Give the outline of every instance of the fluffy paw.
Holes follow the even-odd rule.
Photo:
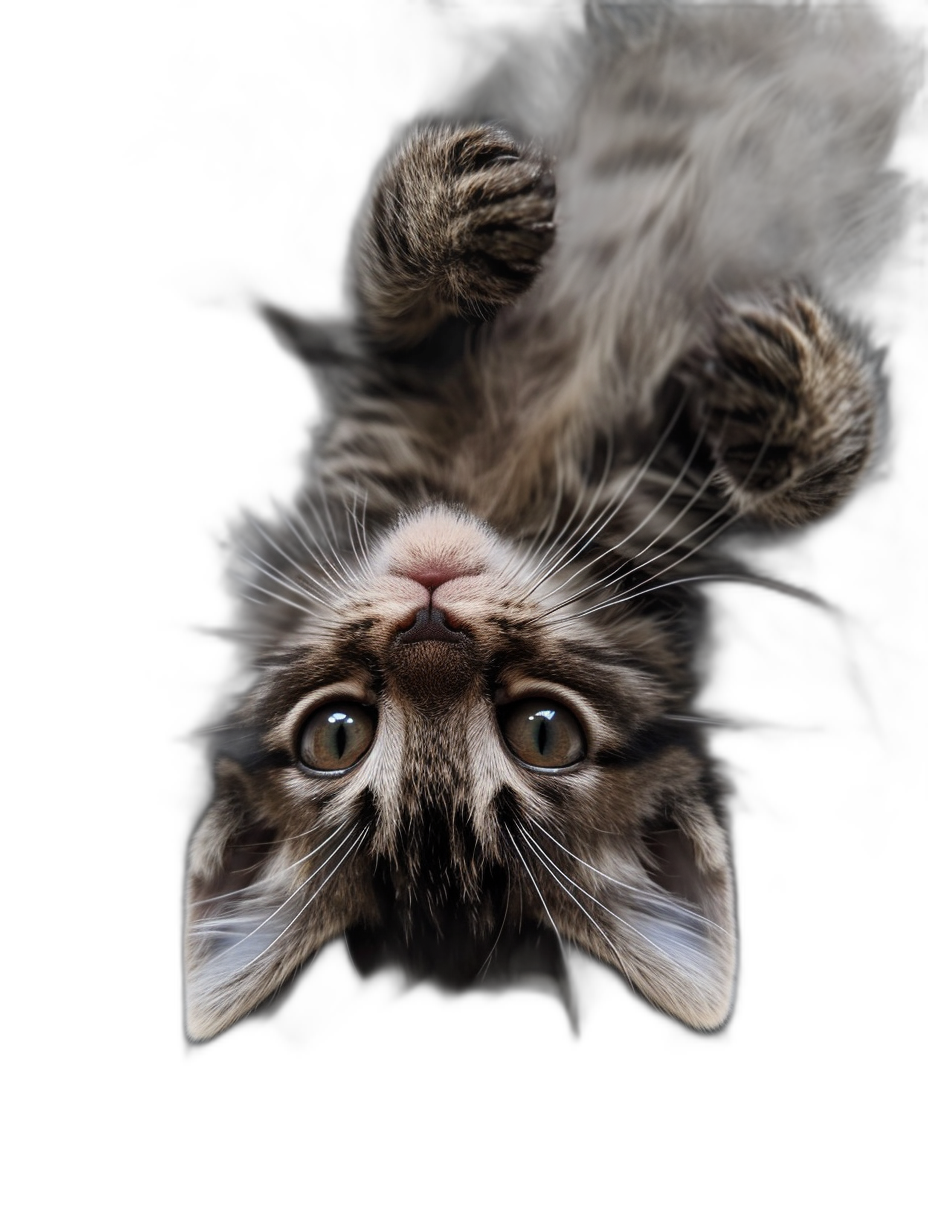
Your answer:
[[[775,294],[732,297],[719,301],[713,315],[711,341],[688,362],[688,371],[697,388],[699,409],[721,480],[736,507],[772,522],[803,523],[833,507],[849,492],[868,458],[883,392],[878,357],[851,327],[816,301],[804,288],[788,287]]]
[[[445,135],[441,157],[449,205],[443,237],[445,263],[442,267],[449,297],[460,307],[498,306],[512,301],[525,290],[539,271],[542,259],[554,240],[554,177],[539,154],[522,148],[502,130],[489,127],[476,127]]]
[[[389,322],[418,333],[448,314],[481,319],[516,299],[533,281],[554,238],[554,179],[544,158],[497,127],[477,124],[463,127],[428,126],[409,138],[384,172],[373,199],[364,258],[360,272],[360,288],[367,307],[389,334]]]

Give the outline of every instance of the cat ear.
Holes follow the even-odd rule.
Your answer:
[[[666,801],[659,820],[644,828],[636,844],[634,860],[603,886],[601,894],[611,913],[603,933],[610,935],[608,947],[597,937],[596,952],[619,969],[653,1003],[696,1029],[713,1030],[726,1021],[733,1001],[736,961],[736,929],[733,880],[727,834],[709,804],[699,799],[676,798]]]
[[[288,846],[262,818],[248,774],[236,762],[223,758],[217,764],[215,797],[193,836],[189,856],[186,909],[185,980],[187,1035],[193,1040],[205,1040],[221,1031],[275,992],[325,940],[343,930],[340,923],[326,929],[326,912],[318,912],[308,919],[299,875]]]
[[[350,325],[339,321],[316,321],[300,317],[272,305],[259,303],[256,309],[282,346],[311,367],[341,367],[354,365],[359,361],[360,355],[355,335]]]

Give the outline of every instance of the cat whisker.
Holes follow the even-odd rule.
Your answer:
[[[608,584],[614,585],[653,564],[670,553],[675,552],[692,537],[702,531],[724,514],[731,503],[731,499],[686,535],[649,559],[631,569],[627,569],[628,562],[603,578],[587,586],[575,596],[569,597],[540,615],[530,619],[527,624],[538,622],[547,623],[550,616],[573,603],[582,595],[593,589],[601,589]],[[651,577],[647,578],[618,599],[610,600],[586,609],[579,613],[572,614],[572,618],[576,619],[620,601],[645,593],[642,588],[671,569],[679,568],[689,558],[706,547],[741,518],[740,512],[735,514],[679,559],[675,559]]]
[[[576,530],[572,532],[574,542],[582,538],[593,511],[598,505],[611,470],[614,453],[614,441],[610,435],[607,444],[607,448],[600,481],[595,491],[587,501],[587,513],[581,518]],[[573,509],[556,537],[544,553],[535,569],[530,571],[528,582],[533,580],[555,552],[560,541],[567,536],[576,515],[584,502],[584,485],[579,483],[577,496]],[[556,515],[562,497],[560,492],[552,509],[552,518]],[[558,479],[562,484],[563,463],[558,459],[557,466]],[[524,598],[533,593],[534,587],[525,593]],[[566,551],[572,550],[568,545]],[[568,538],[568,544],[572,541]]]
[[[604,577],[593,581],[575,595],[535,619],[546,621],[547,617],[591,590],[619,582],[652,565],[670,553],[675,552],[689,540],[727,512],[735,502],[737,489],[746,487],[769,446],[773,430],[771,424],[745,477],[719,508],[699,525],[665,549],[630,569],[628,565],[660,541],[693,506],[715,477],[715,471],[710,471],[690,500],[663,531],[633,557]],[[672,569],[680,566],[696,552],[700,551],[739,520],[743,514],[737,512],[681,558],[673,561],[647,581],[651,581]],[[612,605],[614,601],[608,601],[578,614],[576,618]],[[651,592],[636,588],[626,594],[626,598]]]
[[[284,550],[279,541],[274,539],[257,519],[249,514],[248,521],[269,545],[276,552],[313,585],[321,590],[326,591],[334,597],[336,592],[329,590],[324,585],[317,577],[307,571],[303,565],[296,561]],[[274,568],[270,561],[265,560],[255,549],[251,548],[249,550],[254,558]],[[279,569],[281,576],[286,577]]]
[[[729,581],[759,586],[809,603],[833,614],[838,614],[838,610],[826,601],[807,589],[764,576],[745,572],[741,573],[700,575],[693,575],[668,581],[642,590],[637,590],[586,610],[591,612],[633,600],[658,590],[690,583],[722,582]]]
[[[532,824],[552,842],[574,861],[587,868],[601,878],[613,884],[640,899],[649,899],[656,902],[661,902],[665,899],[661,893],[618,880],[584,860],[565,846],[536,819],[532,818]],[[725,929],[716,924],[694,908],[688,907],[675,896],[676,906],[681,912],[718,931],[727,936],[729,935]]]
[[[335,527],[327,494],[324,490],[322,496],[322,512],[312,503],[307,501],[306,506],[324,539],[327,550],[326,558],[331,570],[345,582],[352,584],[354,580],[353,573],[345,562],[341,539]],[[301,524],[309,530],[309,526],[305,516],[297,509]],[[326,518],[323,522],[323,512]]]
[[[290,590],[316,603],[328,603],[328,598],[339,598],[325,587],[320,583],[310,579],[318,589],[318,593],[309,590],[303,585],[293,580],[289,575],[255,552],[248,549],[243,549],[243,555],[250,559],[253,565],[270,579],[284,585],[286,589]]]
[[[344,863],[359,847],[367,832],[367,826],[354,835],[354,841],[329,874],[307,900],[292,919],[259,954],[254,955],[238,969],[243,971],[272,949],[287,931],[291,929],[307,908],[311,905],[332,879]],[[248,933],[244,933],[228,950],[235,950],[262,930],[290,903],[302,893],[313,879],[343,847],[352,837],[350,827],[349,832],[337,847],[297,886],[296,890],[291,893],[268,915]],[[194,935],[206,934],[212,936],[214,932],[214,926],[233,926],[234,918],[218,917],[213,920],[205,920],[201,923],[193,924],[191,930]]]
[[[532,584],[519,595],[520,601],[525,601],[554,573],[574,559],[582,551],[585,544],[594,539],[602,517],[598,520],[594,519],[595,525],[593,531],[589,531],[593,514],[594,502],[586,498],[581,488],[572,510],[557,536],[544,554],[538,566],[528,579]],[[573,521],[580,508],[585,504],[588,512],[579,520],[576,529],[571,529]],[[558,554],[557,548],[566,537],[566,543]],[[613,515],[611,511],[605,521]],[[553,563],[547,563],[554,557]]]
[[[519,829],[523,836],[539,853],[550,876],[561,891],[568,896],[602,936],[615,955],[620,970],[628,977],[629,973],[624,958],[615,942],[572,893],[562,884],[561,876],[570,881],[565,874],[561,874],[556,865],[548,859],[524,828],[520,826]],[[542,893],[538,889],[539,897]]]
[[[251,579],[244,579],[244,584],[253,590],[279,603],[283,603],[313,618],[316,623],[334,630],[337,626],[331,622],[320,621],[316,610],[295,602],[277,592],[266,589]],[[266,599],[261,599],[244,592],[242,598],[257,604],[266,604]]]
[[[342,826],[338,826],[312,850],[306,855],[298,859],[286,867],[284,871],[289,871],[299,866],[317,854],[341,831]],[[309,834],[320,827],[316,826],[304,832],[304,834]]]
[[[579,556],[596,538],[601,529],[621,510],[628,498],[632,495],[660,452],[682,413],[685,403],[682,396],[674,413],[649,454],[631,474],[613,500],[592,524],[592,529],[584,532],[584,538],[578,537],[567,551],[562,554],[521,598],[526,599],[550,576]]]
[[[547,600],[566,587],[585,570],[593,567],[601,560],[617,552],[628,542],[640,533],[651,519],[660,511],[671,497],[688,472],[702,444],[704,433],[703,428],[697,436],[693,446],[681,469],[668,488],[661,499],[647,514],[622,540],[606,549],[572,574],[545,596]],[[648,545],[639,550],[629,561],[633,561],[669,533],[681,518],[685,516],[698,498],[703,494],[711,479],[711,472],[690,500]],[[601,580],[592,582],[575,594],[573,598],[578,598],[591,589],[608,582],[610,575]]]
[[[481,980],[485,978],[494,953],[497,948],[504,931],[508,915],[511,897],[511,878],[507,880],[506,895],[506,900],[502,920],[491,947],[484,961],[478,971],[475,980]]]
[[[774,429],[774,425],[772,421],[768,426],[763,440],[755,456],[751,466],[742,480],[737,484],[721,506],[713,515],[669,548],[648,560],[626,574],[619,573],[617,577],[630,576],[639,569],[648,567],[656,561],[681,546],[707,526],[718,517],[722,515],[736,503],[736,492],[746,490],[757,468],[761,463],[771,442]],[[684,513],[688,511],[694,500],[700,496],[708,485],[716,476],[717,471],[710,471],[700,489],[686,507]],[[727,528],[740,518],[741,514],[737,512],[729,521],[725,523],[718,533]],[[699,548],[705,546],[715,538],[717,534],[713,534],[710,538],[700,543]],[[660,535],[641,552],[647,550],[664,535]],[[676,523],[679,517],[664,531],[665,535]],[[724,428],[720,440],[720,448],[724,438]],[[693,554],[691,551],[684,559]]]
[[[634,561],[665,538],[681,520],[689,513],[713,482],[716,473],[710,471],[688,501],[677,513],[666,527],[634,555],[626,559],[603,577],[591,583],[577,594],[582,594],[591,589],[613,583],[648,566],[669,553],[675,551],[724,512],[730,503],[729,501],[699,525],[691,530],[683,537],[674,541],[668,548],[638,565],[634,565]],[[592,561],[591,565],[622,546],[640,530],[649,519],[650,515],[618,544]]]
[[[246,629],[196,626],[192,626],[192,631],[199,634],[246,646],[258,651],[267,652],[278,649],[276,640],[270,637],[259,634],[252,630]]]
[[[367,525],[367,514],[369,498],[369,494],[366,486],[363,491],[363,501],[359,528],[361,537],[362,548],[365,559],[368,563],[368,569],[370,569],[370,544]]]
[[[747,572],[740,573],[709,575],[708,581],[734,581],[770,590],[785,596],[798,599],[834,616],[840,616],[840,609],[812,591],[800,586],[769,576]],[[660,584],[665,587],[671,583]],[[639,593],[647,594],[647,590]],[[705,577],[698,580],[707,580]]]
[[[345,504],[346,513],[350,516],[346,524],[351,548],[358,565],[360,576],[368,579],[372,577],[372,573],[369,561],[364,550],[360,524],[357,515],[358,488],[353,492],[353,503],[351,509]],[[357,541],[354,533],[357,532]],[[366,491],[364,495],[366,501]]]
[[[570,898],[597,929],[610,945],[618,960],[620,967],[627,976],[628,972],[615,942],[562,882],[562,877],[593,902],[598,907],[616,920],[623,928],[636,936],[655,952],[660,955],[673,967],[678,966],[678,961],[652,939],[633,925],[625,918],[613,911],[561,869],[526,831],[520,827],[526,840],[531,843],[538,855],[549,869],[550,874],[565,894]],[[712,923],[701,916],[695,917],[703,923]],[[675,910],[679,907],[679,900],[673,898]],[[691,944],[687,949],[694,950]]]
[[[331,551],[331,565],[338,570],[346,582],[352,584],[353,579],[343,560],[339,547],[339,537],[332,514],[326,487],[320,485],[319,492],[327,526],[323,525],[322,516],[314,503],[308,500],[305,503],[307,509],[311,513],[324,536]]]
[[[524,553],[533,566],[529,571],[529,577],[534,576],[536,569],[541,567],[538,554],[543,551],[556,523],[557,515],[563,502],[565,488],[564,461],[559,457],[555,457],[555,491],[548,502],[548,515],[535,532],[528,544],[524,546]],[[541,557],[541,562],[546,558]]]
[[[311,536],[311,544],[305,540],[299,528],[293,523],[285,510],[275,504],[275,509],[280,517],[294,535],[301,546],[315,562],[332,584],[341,591],[345,582],[351,584],[352,580],[350,576],[339,564],[333,550],[332,555],[327,555],[311,532],[310,528],[298,510],[294,511],[306,533]]]
[[[738,718],[718,718],[705,715],[663,715],[668,723],[691,723],[695,727],[704,727],[723,732],[748,732],[762,737],[764,733],[778,732],[791,736],[822,736],[827,733],[828,728],[794,723],[773,723],[760,719]]]
[[[356,852],[367,835],[369,827],[365,827],[357,836],[354,842],[342,858],[294,916],[268,945],[261,951],[246,962],[236,971],[237,975],[265,956],[296,923],[348,859]],[[300,888],[301,891],[311,878],[309,876]],[[263,928],[267,920],[257,928]]]
[[[235,897],[247,895],[256,895],[262,887],[270,884],[270,877],[264,876],[242,887],[221,894],[196,899],[194,903],[197,907]],[[263,849],[291,843],[302,837],[307,836],[321,829],[322,823],[317,824],[297,834],[277,839],[269,839],[253,844],[234,843],[229,845],[236,850],[243,850],[251,846]],[[334,832],[309,855],[315,854],[334,836]],[[298,861],[287,867],[287,871],[302,861]],[[246,874],[250,869],[243,869],[241,873]]]
[[[573,507],[553,540],[549,542],[549,537],[556,524],[559,512],[565,497],[566,485],[564,460],[555,458],[556,490],[550,502],[549,512],[541,527],[535,534],[529,548],[522,552],[529,559],[529,566],[525,580],[529,584],[540,572],[558,544],[568,531],[584,503],[584,496],[582,488],[578,491]],[[513,580],[519,571],[517,566],[511,574]]]
[[[254,843],[229,843],[229,849],[237,851],[243,851],[253,848],[263,850],[290,844],[303,837],[307,837],[321,829],[324,823],[319,822],[305,830],[291,836],[287,836],[275,839],[264,839]],[[253,892],[257,886],[266,882],[266,878],[261,878],[247,885],[220,895],[196,899],[197,905],[217,901],[230,896],[249,893]],[[246,874],[251,869],[242,869],[239,874]],[[324,843],[318,846],[310,855],[321,849]],[[330,834],[324,842],[329,842]],[[287,868],[296,867],[296,863]],[[253,868],[260,867],[254,864]]]
[[[225,900],[256,893],[260,887],[269,883],[267,878],[261,878],[247,885],[220,894],[202,898],[198,898],[193,901],[193,906],[197,907]],[[213,920],[197,922],[190,926],[191,931],[209,932],[215,919],[223,918],[215,916]]]
[[[635,560],[645,551],[659,543],[663,535],[658,536],[636,555],[614,569],[599,580],[598,588],[613,587],[640,572],[648,570],[653,564],[667,556],[677,552],[692,538],[708,528],[725,513],[724,507],[712,514],[684,535],[670,543],[669,546],[645,560],[635,564]],[[712,542],[715,537],[737,521],[740,515],[736,515],[699,543],[693,551],[687,553],[681,558],[671,560],[661,573],[673,568],[678,567],[695,552]],[[596,586],[587,586],[581,593],[586,593]],[[645,582],[652,579],[646,577]]]
[[[507,838],[525,870],[533,886],[544,911],[555,934],[563,963],[566,971],[567,963],[567,954],[565,944],[542,892],[526,861],[524,856],[509,827],[504,825],[501,829]]]

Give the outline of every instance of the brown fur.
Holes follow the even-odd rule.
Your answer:
[[[465,982],[526,933],[552,930],[618,968],[654,1003],[698,1029],[719,1027],[731,1008],[736,956],[731,861],[721,790],[694,704],[704,612],[699,579],[751,576],[721,545],[730,528],[804,525],[845,498],[867,463],[884,395],[876,352],[820,290],[840,283],[849,240],[839,228],[813,241],[793,222],[794,189],[776,184],[759,200],[731,146],[734,116],[745,148],[776,162],[781,129],[793,143],[792,158],[818,168],[802,207],[821,229],[843,216],[869,261],[892,231],[899,191],[881,170],[903,98],[896,45],[866,14],[831,16],[820,29],[804,13],[684,13],[628,28],[608,6],[591,6],[594,39],[564,38],[550,89],[562,102],[527,111],[518,100],[539,49],[514,50],[459,112],[418,125],[385,162],[361,222],[353,267],[358,316],[353,328],[330,331],[269,310],[283,340],[319,368],[331,404],[292,513],[241,528],[235,582],[250,611],[240,622],[255,678],[216,734],[216,796],[192,839],[188,885],[187,1024],[192,1038],[210,1037],[266,998],[326,941],[347,931],[357,956],[381,946],[404,953],[415,970]],[[506,741],[506,717],[520,699],[544,699],[582,732],[582,756],[557,769],[526,764]],[[303,762],[300,739],[308,719],[350,706],[377,728],[358,762],[332,773]],[[795,135],[810,98],[835,107],[828,133]],[[850,103],[862,71],[879,113],[863,126]],[[864,211],[853,218],[846,193],[856,183]]]

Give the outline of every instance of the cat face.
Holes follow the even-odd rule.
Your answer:
[[[674,649],[669,632],[616,610],[583,615],[590,575],[573,563],[567,573],[507,542],[478,519],[436,504],[402,519],[349,568],[330,574],[297,628],[229,722],[217,747],[215,797],[192,842],[188,887],[187,1028],[193,1038],[208,1038],[265,999],[328,939],[350,929],[388,936],[406,950],[416,970],[467,980],[482,970],[500,937],[529,923],[555,931],[621,970],[649,998],[695,1027],[712,1028],[724,1021],[730,1005],[734,964],[732,897],[726,834],[717,815],[714,786],[702,749],[673,725]],[[578,596],[575,613],[563,605],[568,584]]]

